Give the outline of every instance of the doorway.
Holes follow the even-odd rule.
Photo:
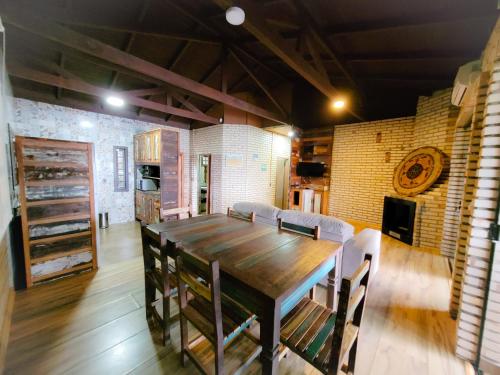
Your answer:
[[[290,170],[288,158],[279,157],[277,158],[276,173],[276,181],[275,200],[274,205],[281,209],[288,209],[289,182],[289,174]]]
[[[211,210],[210,200],[211,194],[211,177],[211,154],[204,154],[200,155],[199,154],[198,163],[198,215],[203,215],[210,214]]]

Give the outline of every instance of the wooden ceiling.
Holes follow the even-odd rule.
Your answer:
[[[7,31],[6,56],[15,96],[100,112],[107,112],[180,127],[197,127],[217,123],[222,113],[220,103],[236,107],[263,118],[264,124],[291,123],[305,128],[414,114],[418,95],[429,95],[434,90],[452,86],[458,66],[479,57],[498,15],[496,0],[335,0],[239,0],[238,4],[246,11],[246,22],[240,27],[231,26],[224,19],[224,9],[233,4],[233,0],[0,0],[0,12]],[[348,96],[349,110],[343,116],[326,111],[327,99],[338,95]],[[117,92],[124,96],[128,104],[126,109],[117,112],[104,105],[102,98],[110,92]],[[237,93],[251,93],[254,100],[243,100]],[[307,113],[321,114],[308,120]]]

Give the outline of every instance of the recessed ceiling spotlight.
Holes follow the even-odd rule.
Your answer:
[[[106,103],[112,106],[119,107],[123,107],[125,103],[125,102],[122,98],[115,96],[108,96],[106,99]]]
[[[242,25],[245,19],[245,13],[243,9],[241,8],[236,6],[232,6],[226,10],[226,19],[229,24],[236,26]]]
[[[334,99],[332,102],[332,108],[338,110],[344,108],[346,103],[345,102],[343,99]]]
[[[293,130],[289,130],[291,131],[288,131],[288,136],[291,138],[295,136],[295,132]]]

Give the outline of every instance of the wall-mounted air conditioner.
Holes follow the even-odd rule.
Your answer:
[[[463,65],[458,69],[458,71],[454,83],[453,91],[452,92],[451,103],[456,106],[461,106],[466,93],[469,87],[475,80],[479,76],[481,68],[480,60],[476,60]]]

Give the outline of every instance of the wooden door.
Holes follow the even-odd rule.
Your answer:
[[[179,207],[179,172],[178,168],[179,150],[179,134],[177,131],[163,130],[161,133],[161,177],[160,185],[161,187],[161,207],[165,210]]]

